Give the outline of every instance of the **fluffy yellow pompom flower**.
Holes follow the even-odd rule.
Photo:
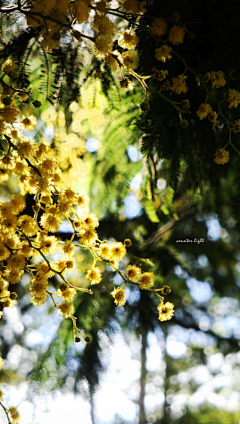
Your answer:
[[[138,12],[139,8],[139,4],[138,0],[122,0],[121,3],[122,8],[128,13],[136,14]]]
[[[98,238],[98,234],[94,230],[93,228],[88,228],[83,232],[85,233],[79,233],[78,235],[80,238],[80,243],[90,246],[94,245],[95,243]]]
[[[28,139],[24,138],[18,142],[17,147],[19,155],[23,158],[27,158],[31,159],[31,157],[36,155],[38,148],[38,146],[34,139]]]
[[[210,77],[213,89],[214,88],[220,88],[225,86],[226,82],[225,76],[224,72],[219,70],[220,71],[214,72],[216,71],[211,71],[210,73]]]
[[[69,241],[66,241],[62,248],[63,253],[69,256],[70,257],[74,255],[75,248],[74,247],[74,246],[71,241],[67,240]]]
[[[76,203],[79,207],[83,208],[86,207],[89,201],[89,197],[86,195],[78,195],[76,198]]]
[[[215,125],[216,125],[217,121],[218,114],[216,113],[218,112],[212,111],[208,114],[208,120]]]
[[[21,270],[23,270],[25,268],[26,260],[23,255],[18,254],[14,254],[16,255],[11,255],[11,256],[7,261],[7,266],[12,269]]]
[[[14,195],[12,198],[10,203],[13,209],[13,211],[11,211],[15,214],[19,214],[18,213],[23,211],[26,206],[26,204],[23,196],[19,195]]]
[[[23,126],[23,129],[30,130],[34,129],[36,126],[37,121],[35,116],[32,115],[30,116],[23,117],[23,118],[21,122]]]
[[[82,23],[87,21],[89,17],[90,9],[85,2],[81,1],[76,1],[78,2],[73,2],[71,5],[71,10],[78,24]]]
[[[202,103],[199,107],[198,111],[196,112],[200,120],[201,120],[207,117],[207,116],[212,110],[211,106],[210,105],[206,103]]]
[[[114,37],[116,33],[116,27],[114,23],[106,16],[101,16],[95,15],[93,23],[93,28],[97,31],[102,35],[111,36],[109,37]]]
[[[94,285],[99,284],[102,278],[101,273],[99,267],[95,267],[87,271],[87,277],[90,281],[91,279],[91,285]]]
[[[122,31],[119,33],[118,44],[122,47],[131,50],[135,48],[138,43],[139,38],[138,37],[132,29],[127,29],[129,30]]]
[[[43,228],[48,231],[52,232],[56,232],[59,228],[62,222],[60,217],[56,215],[49,213],[44,213],[41,218],[40,223]]]
[[[128,51],[122,53],[122,62],[125,68],[134,70],[135,69],[137,68],[139,59],[138,56],[138,52],[136,51]]]
[[[184,43],[183,42],[184,37],[185,33],[185,29],[183,27],[176,25],[175,25],[170,29],[169,36],[169,40],[172,44],[176,45]]]
[[[112,39],[109,35],[105,35],[99,34],[95,40],[95,52],[96,56],[100,58],[104,58],[107,54],[111,52],[113,43]]]
[[[141,274],[141,268],[140,268],[135,265],[129,265],[126,269],[126,275],[129,280],[136,283],[139,281]]]
[[[111,66],[112,71],[114,71],[118,69],[118,63],[114,56],[110,54],[104,57],[104,61],[110,68]]]
[[[57,306],[60,311],[59,315],[63,317],[63,318],[67,318],[72,316],[74,311],[74,307],[72,303],[70,302],[65,302],[61,304],[58,304]]]
[[[7,259],[10,255],[10,252],[2,242],[0,240],[0,261]]]
[[[159,318],[157,318],[161,321],[165,321],[169,320],[173,317],[174,313],[174,305],[170,302],[166,302],[166,304],[162,303],[159,304],[157,308],[159,312]]]
[[[36,235],[39,230],[39,228],[37,222],[31,216],[25,215],[21,215],[18,220],[18,224],[24,233],[25,234],[30,237]]]
[[[172,48],[166,45],[164,45],[155,50],[155,56],[156,60],[161,61],[165,63],[168,60],[172,58],[171,51],[172,53]]]
[[[154,286],[154,274],[151,272],[146,272],[142,274],[139,281],[139,285],[140,289],[147,290]]]
[[[111,293],[111,294],[114,298],[115,299],[114,302],[116,305],[121,306],[125,305],[126,301],[125,297],[126,293],[124,289],[122,288],[115,288]]]
[[[237,108],[240,102],[240,92],[236,90],[232,89],[229,89],[228,92],[228,100],[229,104],[228,108]]]
[[[216,158],[215,156],[214,162],[217,164],[223,164],[221,165],[228,163],[229,161],[229,151],[227,151],[224,149],[219,149],[216,153]]]
[[[16,424],[20,422],[21,420],[19,412],[18,412],[16,407],[9,407],[9,410],[8,410],[13,424]]]
[[[1,356],[0,358],[0,370],[1,370],[4,362]]]
[[[177,94],[180,94],[185,93],[188,91],[188,87],[186,86],[186,82],[187,76],[181,75],[178,76],[172,79],[173,85],[172,84],[171,90]]]
[[[117,242],[112,244],[110,250],[111,248],[111,259],[113,259],[115,261],[119,262],[125,257],[127,252],[125,247],[121,242]]]
[[[107,244],[109,243],[104,242],[100,245],[99,249],[99,253],[102,257],[102,258],[107,260],[111,258],[111,250],[109,245]]]
[[[77,290],[68,286],[68,285],[64,283],[60,285],[60,289],[58,289],[57,294],[58,297],[62,297],[65,301],[70,302],[72,301],[77,292]]]
[[[233,128],[233,132],[236,133],[240,132],[240,119],[236,121]]]
[[[167,29],[167,25],[163,18],[158,18],[154,20],[150,28],[151,32],[155,35],[159,36],[160,37],[165,34],[166,34]]]

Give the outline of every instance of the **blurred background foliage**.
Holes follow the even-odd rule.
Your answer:
[[[239,293],[240,282],[239,210],[239,157],[231,150],[229,163],[223,166],[213,163],[214,154],[227,143],[228,133],[223,121],[214,127],[207,121],[200,121],[195,115],[200,103],[205,102],[205,93],[196,76],[190,73],[188,80],[189,91],[182,97],[190,99],[192,115],[187,116],[189,127],[183,130],[179,125],[179,116],[170,104],[154,94],[148,95],[149,111],[140,110],[145,95],[138,82],[130,75],[130,86],[124,90],[119,86],[120,74],[113,75],[107,65],[92,57],[87,47],[83,53],[67,35],[57,50],[45,51],[39,42],[37,28],[27,29],[19,16],[1,14],[2,39],[0,53],[1,62],[11,56],[19,65],[15,83],[32,89],[33,96],[43,103],[35,112],[38,121],[36,133],[31,134],[38,140],[44,139],[53,145],[67,185],[91,197],[91,208],[100,218],[99,235],[101,239],[132,240],[124,266],[129,262],[141,265],[143,270],[156,273],[155,288],[170,285],[172,291],[168,298],[175,306],[175,317],[169,322],[160,324],[157,318],[156,300],[147,293],[128,287],[126,307],[116,308],[108,293],[121,282],[113,271],[103,269],[103,282],[95,287],[93,297],[83,294],[75,301],[76,317],[91,338],[91,344],[74,345],[70,323],[59,318],[50,304],[40,307],[37,317],[29,304],[28,277],[24,277],[21,287],[22,297],[16,312],[2,318],[1,354],[6,360],[1,379],[7,384],[16,384],[28,378],[30,382],[29,399],[39,390],[51,391],[57,388],[73,390],[90,401],[92,424],[103,423],[96,413],[94,400],[107,365],[103,358],[120,331],[141,365],[138,381],[138,396],[131,399],[137,406],[137,418],[129,422],[116,415],[111,422],[116,424],[125,422],[179,424],[205,423],[236,424],[240,417],[240,400],[239,396],[240,372],[239,342],[240,338]],[[234,1],[221,5],[216,1],[172,1],[167,2],[147,1],[147,14],[140,19],[144,25],[149,16],[170,18],[177,10],[189,30],[184,43],[177,50],[189,66],[201,74],[220,69],[227,75],[227,85],[221,89],[221,96],[226,99],[228,87],[239,89],[240,67],[238,54],[240,37],[238,20],[239,4]],[[155,41],[138,29],[140,64],[137,71],[141,75],[151,75],[160,67],[154,57]],[[69,281],[80,281],[87,286],[84,273],[91,258],[84,250],[77,258],[77,268],[69,277]],[[184,73],[184,64],[176,57],[160,66],[172,76]],[[147,359],[150,354],[153,335],[158,342],[160,365],[156,368],[147,366]],[[1,195],[6,199],[9,192],[15,192],[14,180],[1,184]],[[62,239],[69,238],[70,229],[65,224],[57,236]],[[152,78],[148,84],[151,90],[160,90],[160,83]],[[228,117],[239,119],[238,110],[226,110]],[[23,113],[32,113],[32,106],[26,102],[22,107]],[[239,149],[239,135],[235,135],[235,143]],[[138,341],[137,353],[133,350],[134,341]],[[172,98],[179,100],[174,92]]]

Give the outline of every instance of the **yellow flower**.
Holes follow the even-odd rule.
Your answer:
[[[114,37],[116,33],[116,27],[114,23],[106,16],[101,16],[95,15],[93,23],[93,26],[94,30],[98,31],[101,35],[105,35],[107,36]]]
[[[126,275],[129,280],[136,283],[139,281],[141,274],[141,268],[140,268],[135,265],[129,265],[126,269]]]
[[[64,254],[68,255],[70,257],[74,255],[75,248],[74,247],[74,246],[71,241],[67,240],[69,241],[66,241],[62,248]]]
[[[211,81],[213,89],[214,88],[220,88],[225,86],[226,82],[225,76],[224,72],[220,71],[214,72],[216,71],[211,71],[210,74]]]
[[[33,276],[29,290],[32,295],[46,295],[46,291],[48,287],[48,281],[46,276],[44,275],[38,275],[34,277]]]
[[[128,13],[136,14],[137,13],[139,9],[139,5],[138,0],[122,0],[121,3],[122,8]]]
[[[188,87],[186,86],[186,82],[187,76],[181,75],[177,76],[179,77],[172,78],[173,86],[172,85],[171,90],[177,94],[186,93],[188,91]]]
[[[142,274],[139,281],[139,285],[140,289],[148,290],[149,289],[154,286],[154,274],[151,272],[146,272]]]
[[[174,25],[171,29],[169,33],[169,40],[172,44],[176,45],[184,43],[183,42],[184,37],[185,33],[185,29],[184,28],[177,25]]]
[[[224,149],[219,149],[216,153],[216,158],[215,156],[214,162],[217,164],[223,164],[221,165],[228,163],[229,161],[229,151],[227,151]]]
[[[70,302],[72,301],[77,292],[77,290],[68,286],[66,283],[64,283],[60,285],[60,289],[58,289],[57,294],[58,297],[62,297],[65,301]]]
[[[13,105],[5,106],[5,108],[1,110],[2,118],[5,122],[9,123],[13,123],[17,118],[20,112],[20,110],[15,104],[11,104]]]
[[[94,245],[97,239],[98,239],[98,235],[95,230],[91,227],[89,228],[87,228],[82,234],[82,232],[77,235],[80,237],[80,243],[90,246]]]
[[[26,206],[26,204],[23,196],[19,195],[14,195],[16,196],[13,196],[10,203],[13,209],[13,213],[16,214],[23,211]]]
[[[30,116],[23,117],[21,122],[23,126],[23,129],[30,130],[34,129],[36,126],[37,121],[35,116],[32,115]]]
[[[4,273],[4,277],[12,284],[17,284],[22,278],[24,274],[24,270],[12,269],[5,269]]]
[[[89,201],[89,197],[86,195],[78,195],[76,199],[76,203],[78,206],[83,208],[86,207]]]
[[[240,132],[240,119],[236,121],[233,128],[233,132],[236,133]]]
[[[210,112],[208,116],[208,120],[215,125],[216,124],[218,115],[217,112],[213,111],[211,112]]]
[[[60,309],[60,314],[58,314],[64,318],[67,318],[72,316],[74,311],[74,307],[72,303],[70,302],[65,302],[61,304],[59,304],[56,306]]]
[[[115,261],[119,262],[125,257],[127,252],[125,246],[120,242],[116,242],[118,243],[113,243],[110,248],[111,250],[111,259],[113,259]]]
[[[155,50],[155,56],[156,60],[161,61],[165,63],[168,60],[172,58],[171,51],[172,53],[172,48],[166,45],[164,45]]]
[[[100,1],[96,4],[95,9],[97,13],[101,15],[101,14],[105,14],[107,11],[106,9],[107,5],[105,1],[103,0],[101,1]]]
[[[107,260],[111,258],[111,250],[109,245],[107,244],[109,243],[104,242],[100,245],[99,249],[99,253],[102,257],[102,258]]]
[[[112,68],[112,71],[114,71],[118,69],[118,63],[114,56],[110,54],[108,55],[103,58],[105,63],[110,67]]]
[[[38,149],[38,146],[35,140],[23,138],[23,139],[18,142],[17,147],[19,155],[23,158],[27,158],[26,157],[31,159],[32,156],[36,156],[35,155]]]
[[[87,271],[87,277],[90,281],[91,279],[91,285],[99,284],[102,278],[101,273],[99,267],[95,267]]]
[[[10,256],[10,252],[2,242],[0,240],[0,261],[5,260]]]
[[[25,257],[19,254],[14,254],[16,255],[11,255],[11,256],[7,261],[7,265],[9,268],[21,270],[25,268],[25,264],[26,262]]]
[[[71,202],[75,204],[76,202],[76,197],[77,197],[75,192],[70,188],[69,187],[65,189],[62,194],[64,198],[70,202]]]
[[[104,58],[107,54],[111,52],[113,43],[112,39],[109,35],[105,35],[99,34],[95,40],[95,52],[96,56],[100,58]]]
[[[51,251],[51,253],[53,253],[59,250],[58,239],[54,236],[45,236],[41,241],[41,245],[40,247],[42,251],[42,253],[47,254]]]
[[[152,34],[156,35],[160,37],[166,33],[167,29],[167,25],[163,18],[158,18],[154,20],[150,28]]]
[[[4,218],[1,223],[2,225],[2,231],[8,233],[6,234],[11,234],[15,233],[15,232],[17,228],[17,219],[14,215],[10,214],[9,215],[9,216]]]
[[[166,302],[166,304],[162,303],[159,304],[157,308],[159,312],[159,318],[157,318],[161,321],[165,321],[169,320],[173,317],[174,313],[174,305],[170,302]]]
[[[8,409],[11,419],[12,423],[15,424],[19,423],[21,420],[19,412],[18,412],[16,407],[9,407],[9,409]]]
[[[228,108],[237,108],[239,103],[240,103],[240,92],[236,90],[233,89],[229,89],[228,92],[228,100],[229,104]]]
[[[206,103],[202,103],[199,107],[198,111],[196,112],[200,120],[201,120],[207,117],[207,116],[212,110],[211,106],[210,105]]]
[[[58,164],[56,160],[50,157],[46,157],[38,166],[38,168],[42,176],[49,176],[59,171]]]
[[[0,388],[0,401],[3,401],[3,398],[4,394]],[[0,358],[0,362],[1,360],[3,358]],[[1,369],[1,368],[0,367],[0,369]]]
[[[75,2],[71,4],[71,10],[73,14],[76,19],[77,23],[80,24],[87,21],[89,17],[90,9],[86,3],[82,1],[78,1],[78,2],[75,3]]]
[[[119,33],[118,44],[122,47],[131,50],[135,48],[138,43],[138,37],[133,30],[134,29],[127,29],[129,30],[122,31]]]
[[[56,215],[49,213],[44,213],[41,218],[40,221],[41,226],[46,230],[52,232],[56,232],[59,228],[62,222],[60,217]]]
[[[95,228],[99,226],[99,221],[97,217],[93,212],[92,214],[88,215],[86,215],[83,219],[84,228]]]
[[[25,215],[21,215],[18,220],[18,224],[24,233],[25,234],[30,237],[36,235],[39,230],[39,228],[37,222],[31,216]]]
[[[128,51],[122,53],[122,62],[125,68],[127,69],[131,69],[133,70],[137,68],[138,64],[138,60],[139,60],[138,56],[138,52],[136,51]]]
[[[8,59],[3,63],[2,68],[2,72],[3,72],[8,75],[11,72],[15,69],[17,68],[16,64],[13,63],[11,59]]]
[[[115,300],[114,301],[116,305],[121,306],[125,305],[126,301],[125,297],[126,293],[124,289],[122,288],[115,288],[111,293]]]

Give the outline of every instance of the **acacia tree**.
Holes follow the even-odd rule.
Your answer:
[[[125,285],[130,284],[155,295],[158,302],[159,320],[166,321],[173,317],[173,303],[163,301],[171,287],[178,291],[174,284],[165,284],[172,269],[178,263],[191,274],[191,261],[183,261],[179,251],[171,247],[171,243],[160,247],[162,260],[158,263],[159,243],[165,233],[174,227],[181,228],[181,222],[203,211],[219,212],[224,222],[226,215],[233,214],[238,229],[238,193],[238,135],[240,128],[237,109],[240,100],[236,58],[223,60],[223,55],[209,55],[203,45],[205,38],[213,47],[219,37],[218,24],[224,9],[215,10],[214,5],[198,10],[198,3],[189,1],[183,8],[171,2],[160,10],[158,3],[124,0],[115,6],[107,1],[19,2],[15,3],[1,2],[2,45],[1,50],[2,70],[0,79],[1,91],[1,108],[0,123],[2,148],[1,177],[4,200],[1,204],[1,307],[14,306],[21,295],[21,280],[25,272],[30,276],[31,303],[36,306],[44,305],[48,295],[63,318],[72,318],[75,342],[82,336],[87,342],[91,338],[77,327],[76,321],[92,335],[93,342],[86,347],[85,358],[91,353],[91,367],[82,359],[84,366],[78,372],[87,374],[92,393],[97,381],[97,332],[102,325],[109,324],[113,309],[106,311],[109,304],[107,285],[99,286],[105,263],[121,276],[124,284],[110,292],[119,307],[125,304]],[[69,169],[58,163],[59,145],[55,136],[51,145],[43,142],[41,131],[33,133],[34,138],[22,134],[22,130],[32,130],[45,106],[45,99],[64,110],[66,133],[71,133],[74,113],[70,105],[80,97],[82,84],[94,84],[96,80],[100,81],[102,90],[108,100],[109,107],[102,158],[96,162],[94,184],[103,181],[103,190],[94,203],[99,207],[104,199],[117,197],[120,208],[128,191],[129,182],[138,173],[142,172],[141,198],[149,221],[144,220],[147,236],[143,236],[134,223],[116,223],[116,209],[112,218],[106,209],[100,232],[96,232],[99,222],[95,214],[86,211],[87,197],[76,193],[64,183]],[[80,247],[92,255],[87,272],[87,281],[80,287],[73,284],[66,278],[65,272],[74,268],[73,256]],[[151,305],[143,292],[136,308],[138,326],[143,338],[143,366],[146,350],[146,334],[155,324],[155,318],[146,319],[144,310]],[[103,305],[103,322],[97,327],[93,322],[96,306],[88,294],[93,293],[88,284],[96,285],[95,294],[99,295],[98,309]],[[134,164],[126,156],[126,147],[134,144],[141,150],[142,158]],[[63,219],[68,219],[72,227],[72,233],[64,237],[59,228]],[[155,262],[157,288],[153,288],[153,272],[149,271],[149,251]],[[133,259],[127,259],[125,274],[118,265],[126,257],[128,247]],[[20,110],[32,104],[34,116],[22,116]],[[16,177],[21,191],[10,197],[7,191],[15,185]],[[5,409],[7,416],[17,423],[17,410]],[[64,256],[56,262],[52,256],[61,247]],[[131,245],[129,238],[141,243],[140,249]],[[123,241],[110,243],[103,241],[112,237]],[[50,349],[57,351],[59,347],[57,339]],[[227,39],[222,41],[222,52],[226,51]],[[167,183],[165,190],[160,187],[162,179]],[[211,28],[210,20],[214,13],[215,19]],[[47,286],[50,277],[53,292]],[[64,334],[69,333],[68,319]],[[238,31],[233,19],[232,30]],[[61,297],[64,303],[57,303],[57,297]],[[77,291],[86,293],[76,298]],[[69,342],[69,337],[65,336],[65,347]],[[109,233],[109,228],[115,228],[115,233]],[[116,189],[111,183],[117,181]],[[145,419],[142,409],[141,420]]]

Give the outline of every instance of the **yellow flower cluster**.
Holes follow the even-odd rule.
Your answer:
[[[49,1],[45,0],[42,1],[36,0],[28,8],[26,16],[28,25],[34,27],[38,26],[42,37],[41,43],[44,48],[52,49],[59,47],[60,42],[63,30],[67,28],[78,43],[81,43],[84,38],[92,42],[94,47],[94,53],[98,58],[102,59],[115,71],[121,63],[127,69],[135,69],[138,63],[138,56],[136,50],[133,54],[129,52],[118,53],[113,51],[114,41],[118,38],[119,45],[125,49],[134,50],[138,42],[138,38],[133,28],[120,31],[119,36],[117,36],[117,28],[115,22],[109,18],[111,9],[109,0],[103,0],[97,1],[91,0],[76,0],[73,2],[70,0],[63,0],[59,1],[53,0]],[[145,13],[145,1],[141,2],[137,0],[124,0],[120,1],[121,13],[140,14]],[[91,30],[88,34],[92,32],[94,36],[86,35],[75,28],[74,23],[81,24],[87,22]],[[91,10],[94,10],[94,18],[90,14]]]
[[[135,265],[129,265],[126,269],[126,275],[129,280],[135,283],[138,283],[141,290],[142,289],[147,290],[151,289],[154,285],[154,274],[151,272],[144,272],[143,274],[141,268]]]
[[[126,270],[126,278],[119,268],[119,264],[125,257],[127,253],[126,247],[129,243],[124,244],[116,241],[111,243],[99,240],[97,229],[99,221],[95,214],[86,212],[86,206],[89,200],[87,196],[78,194],[69,187],[65,186],[59,165],[53,154],[51,146],[43,142],[37,143],[34,139],[23,136],[20,130],[16,131],[14,123],[11,119],[2,128],[2,136],[5,140],[5,152],[0,161],[1,179],[5,180],[14,174],[21,192],[6,200],[0,200],[0,259],[2,263],[0,271],[0,304],[4,307],[13,307],[17,302],[17,294],[9,289],[10,284],[19,284],[26,271],[31,279],[29,289],[31,296],[30,302],[35,306],[43,305],[49,296],[63,318],[72,318],[75,332],[82,334],[76,327],[73,302],[78,291],[93,292],[89,289],[72,286],[65,277],[65,273],[75,267],[74,249],[82,247],[89,250],[93,256],[93,265],[87,272],[86,276],[92,285],[99,284],[102,279],[101,269],[95,263],[99,261],[104,262],[111,267],[121,275],[124,281],[124,285],[131,282],[138,285],[140,289],[153,291],[154,281],[154,276],[152,272],[144,272],[135,265],[129,265]],[[31,128],[37,123],[33,116],[21,117],[16,102],[16,96],[12,97],[11,102],[13,110],[17,111],[13,118],[22,125],[22,129]],[[73,231],[71,239],[62,243],[57,236],[62,223],[66,219],[70,221]],[[123,287],[115,289],[111,293],[117,305],[125,305],[125,291]],[[49,287],[49,281],[55,274],[61,282],[56,292],[50,292]],[[31,214],[27,208],[25,197],[28,193],[33,195],[34,203]],[[63,257],[54,262],[48,256],[60,251]],[[63,303],[56,303],[54,295],[61,299]],[[5,68],[9,73],[11,69],[10,61]],[[134,36],[129,31],[128,35]]]

